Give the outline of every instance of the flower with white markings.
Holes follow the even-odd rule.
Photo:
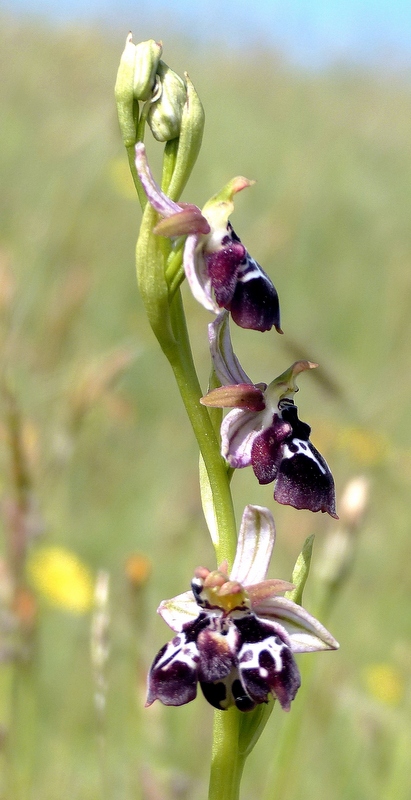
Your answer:
[[[196,698],[198,682],[208,703],[223,711],[234,704],[241,711],[249,711],[259,704],[268,702],[270,695],[277,699],[284,710],[288,711],[300,685],[300,674],[294,658],[295,653],[337,649],[339,645],[328,631],[299,605],[278,594],[294,587],[283,580],[265,580],[275,540],[275,525],[270,510],[249,504],[244,510],[233,569],[228,577],[226,562],[213,572],[201,567],[197,569],[191,585],[192,590],[160,604],[158,611],[169,626],[176,632],[176,636],[159,651],[149,672],[147,707],[157,699],[166,705],[180,706]]]
[[[221,427],[222,454],[232,468],[241,468],[251,465],[260,484],[266,484],[275,481],[274,497],[279,503],[293,506],[298,509],[327,512],[336,519],[334,479],[325,460],[309,440],[311,428],[299,419],[293,397],[298,390],[295,381],[298,373],[318,366],[310,361],[296,361],[289,369],[267,386],[265,383],[253,384],[238,362],[232,348],[227,314],[223,311],[209,327],[210,348],[216,375],[222,385],[211,391],[200,400],[202,404],[213,407],[233,408],[223,420]]]
[[[255,260],[250,255],[234,231],[228,219],[234,208],[233,198],[236,193],[254,183],[243,177],[235,178],[207,203],[201,211],[196,206],[176,203],[163,193],[155,181],[148,165],[144,145],[139,142],[136,146],[136,169],[149,202],[163,218],[155,228],[154,232],[170,238],[186,235],[183,262],[186,277],[194,297],[207,309],[217,314],[224,308],[230,311],[233,319],[240,327],[262,331],[270,330],[274,326],[281,334],[279,303],[277,292],[270,279]]]

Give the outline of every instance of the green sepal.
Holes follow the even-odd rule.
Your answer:
[[[180,132],[172,177],[169,185],[166,189],[168,195],[172,200],[178,201],[192,171],[200,150],[204,127],[205,115],[200,99],[187,73],[184,74],[187,88],[187,97],[183,109]],[[175,139],[169,144],[175,147]]]
[[[243,176],[237,176],[229,181],[221,190],[210,198],[203,207],[202,211],[213,229],[225,229],[229,218],[234,210],[234,198],[237,193],[253,185],[256,181],[247,179]]]

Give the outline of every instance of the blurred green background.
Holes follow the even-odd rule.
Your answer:
[[[0,564],[0,694],[1,798],[12,800],[132,800],[199,800],[206,795],[213,712],[201,697],[185,708],[143,707],[147,666],[171,633],[154,611],[161,600],[187,589],[195,566],[215,564],[199,500],[196,445],[168,368],[145,319],[135,280],[134,249],[140,217],[117,124],[113,87],[124,34],[72,25],[58,28],[1,15],[0,248],[1,415],[0,426],[3,552]],[[295,713],[299,737],[281,784],[282,799],[405,800],[410,797],[411,536],[410,525],[411,428],[409,422],[411,378],[411,87],[409,75],[341,66],[308,73],[291,66],[267,49],[238,54],[217,47],[200,51],[164,31],[164,58],[178,73],[188,70],[206,109],[205,143],[183,199],[201,205],[236,173],[257,179],[258,184],[237,198],[233,225],[250,251],[268,271],[280,294],[284,334],[233,331],[235,350],[254,381],[270,381],[300,356],[319,362],[320,370],[300,377],[299,416],[313,427],[312,439],[333,468],[339,497],[348,481],[359,474],[370,480],[369,507],[351,543],[355,550],[352,568],[325,622],[342,646],[339,652],[300,657],[313,671],[287,715],[276,708],[247,766],[243,783],[243,800],[275,799],[274,763]],[[279,535],[270,575],[288,580],[306,535],[316,533],[314,563],[304,602],[313,614],[320,605],[325,545],[344,523],[273,504],[272,486],[260,487],[248,469],[232,479],[238,520],[246,502],[267,505],[275,515]],[[183,289],[198,371],[206,390],[209,363],[206,328],[209,317]],[[91,594],[96,575],[109,580],[109,616],[92,614]],[[151,143],[149,156],[158,168],[161,146]],[[97,706],[103,694],[107,709]]]

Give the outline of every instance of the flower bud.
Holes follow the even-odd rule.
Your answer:
[[[162,50],[162,45],[151,40],[135,45],[132,41],[132,34],[128,33],[125,48],[122,54],[116,80],[115,91],[119,121],[124,143],[126,147],[134,146],[136,142],[138,118],[138,100],[146,100],[152,91],[155,83],[155,76]]]
[[[204,127],[205,115],[200,99],[187,73],[184,73],[187,95],[183,110],[176,160],[172,178],[167,190],[169,197],[175,201],[179,198],[186,184],[198,156],[201,145]]]
[[[126,147],[133,146],[136,141],[136,132],[138,120],[138,105],[135,101],[134,96],[135,46],[132,41],[132,34],[129,33],[126,40],[126,44],[120,60],[115,86],[115,94],[119,123],[124,143]]]
[[[161,142],[165,142],[178,137],[180,133],[183,110],[186,100],[187,92],[186,87],[182,79],[162,61],[160,61],[157,68],[157,83],[154,93],[154,99],[149,111],[147,120],[154,137]]]
[[[162,45],[151,39],[140,43],[135,46],[134,79],[133,89],[134,99],[146,101],[154,89],[156,74],[162,52]]]

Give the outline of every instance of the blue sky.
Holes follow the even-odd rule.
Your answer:
[[[33,12],[64,23],[72,20],[97,18],[124,29],[133,29],[136,39],[151,35],[155,38],[166,38],[164,27],[172,27],[185,33],[189,33],[201,43],[215,39],[231,47],[243,47],[249,41],[267,41],[283,50],[292,60],[314,66],[340,59],[387,62],[396,65],[403,63],[411,64],[411,0],[315,0],[247,0],[243,3],[232,0],[122,0],[55,0],[11,0],[2,5],[18,12]]]

